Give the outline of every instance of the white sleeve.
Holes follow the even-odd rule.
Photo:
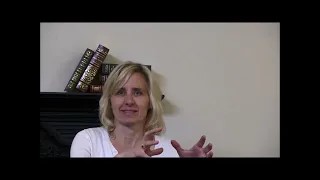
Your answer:
[[[78,132],[74,138],[72,142],[71,148],[70,151],[70,157],[91,157],[91,151],[92,145],[90,137],[88,133],[84,130],[83,130],[79,132]]]

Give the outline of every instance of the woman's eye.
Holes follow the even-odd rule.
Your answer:
[[[135,91],[134,95],[137,96],[143,95],[142,94],[142,92],[140,91]]]
[[[124,90],[120,90],[115,94],[118,95],[124,95],[124,93],[125,95]]]

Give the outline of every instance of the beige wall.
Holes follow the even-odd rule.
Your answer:
[[[41,48],[40,91],[53,92],[63,92],[65,86],[80,59],[83,52],[87,47],[94,50],[100,43],[111,49],[105,62],[117,62],[129,60],[152,65],[152,69],[156,76],[166,97],[164,102],[165,110],[165,120],[167,124],[167,136],[180,141],[183,147],[191,147],[203,134],[207,135],[207,139],[214,144],[216,157],[280,157],[280,109],[279,105],[280,61],[280,23],[275,23],[40,23]]]

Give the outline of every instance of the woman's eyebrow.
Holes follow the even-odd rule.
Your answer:
[[[142,91],[142,89],[140,88],[132,88],[132,90],[137,91]]]

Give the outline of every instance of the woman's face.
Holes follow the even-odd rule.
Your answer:
[[[113,113],[116,121],[121,124],[127,125],[140,124],[138,123],[144,124],[146,119],[147,113],[150,106],[150,101],[148,93],[147,84],[144,77],[141,73],[134,73],[128,80],[124,86],[119,89],[116,93],[111,96],[111,104]]]

